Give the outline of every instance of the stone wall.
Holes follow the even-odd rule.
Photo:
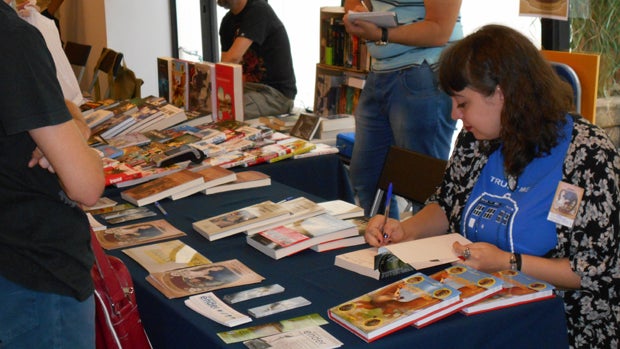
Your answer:
[[[597,101],[595,123],[606,131],[616,146],[616,148],[620,148],[620,96],[612,96],[614,97],[600,98]]]

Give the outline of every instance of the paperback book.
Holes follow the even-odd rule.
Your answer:
[[[269,224],[284,219],[292,213],[281,206],[271,201],[265,201],[260,203],[229,212],[213,217],[197,221],[192,224],[194,229],[210,241],[212,241],[239,233],[244,232],[257,226]]]
[[[271,180],[270,176],[258,171],[244,171],[236,173],[237,180],[224,184],[223,184],[205,189],[204,193],[207,195],[237,190],[253,188],[271,185]]]
[[[415,269],[392,254],[384,254],[380,260],[376,264],[377,249],[375,246],[358,250],[340,254],[335,257],[334,265],[377,280],[397,275],[414,272]]]
[[[490,297],[465,307],[460,311],[467,315],[471,315],[488,311],[504,308],[555,297],[554,292],[554,286],[548,283],[532,277],[519,271],[511,270],[507,270],[498,272],[492,274],[503,281],[503,287],[501,291]]]
[[[363,208],[357,205],[340,199],[333,200],[321,202],[317,203],[324,208],[325,208],[327,212],[334,216],[338,218],[344,219],[364,216],[364,212]]]
[[[222,301],[213,292],[209,292],[191,296],[183,302],[189,307],[189,308],[214,321],[225,326],[231,327],[250,322],[252,318],[237,311]]]
[[[215,82],[216,104],[213,114],[215,115],[214,119],[218,121],[227,120],[233,120],[244,121],[243,96],[242,66],[238,64],[219,62],[215,64]]]
[[[315,245],[311,247],[314,251],[318,252],[322,252],[329,251],[346,247],[361,245],[366,243],[364,235],[365,235],[366,227],[368,222],[368,218],[364,217],[359,217],[355,218],[350,218],[345,221],[349,221],[356,225],[358,230],[358,234],[354,236],[335,240],[329,241]]]
[[[297,308],[311,304],[311,302],[303,297],[299,296],[290,298],[248,309],[249,314],[256,318],[260,318],[266,316],[276,314],[285,311]]]
[[[326,211],[315,202],[304,197],[300,197],[278,203],[292,214],[283,219],[274,223],[262,225],[245,231],[247,235],[251,235],[279,226],[291,223],[324,213]]]
[[[232,304],[269,295],[275,294],[279,293],[284,292],[284,288],[278,284],[271,284],[273,285],[262,286],[242,291],[231,293],[224,296],[223,299],[226,303]]]
[[[460,302],[460,292],[448,285],[439,282],[422,273],[418,272],[381,288],[371,291],[353,299],[328,309],[328,316],[339,324],[367,342],[371,342],[389,334],[409,326],[419,320],[456,303]]]
[[[204,179],[202,175],[188,170],[181,170],[139,185],[121,192],[121,197],[127,201],[137,206],[143,206],[160,200],[168,197],[176,193],[181,192],[199,184],[204,183]]]
[[[111,228],[94,233],[102,247],[109,250],[112,249],[123,248],[179,237],[187,235],[182,231],[173,226],[163,219],[137,223]]]
[[[341,347],[344,344],[320,326],[311,327],[284,333],[248,340],[243,343],[247,347],[252,349],[259,348],[284,349],[296,348],[311,349],[329,349]]]
[[[157,213],[146,207],[138,207],[104,214],[100,215],[107,223],[112,224],[118,224],[131,221],[148,217],[156,216]]]
[[[309,248],[314,245],[324,242],[353,236],[358,234],[357,228],[353,223],[342,220],[325,213],[314,216],[291,223],[271,228],[253,235],[248,235],[246,239],[249,245],[254,247],[263,253],[274,259],[279,259],[293,254]]]
[[[503,283],[502,279],[492,275],[466,266],[462,264],[455,264],[431,275],[430,277],[459,291],[460,293],[461,302],[445,308],[418,321],[414,322],[415,327],[421,328],[452,314],[457,312],[464,307],[493,295],[501,290]]]
[[[159,273],[151,273],[146,278],[148,282],[168,298],[178,298],[212,291],[220,289],[261,282],[265,278],[255,272],[237,259],[223,261],[209,264],[172,270]]]
[[[137,262],[150,273],[155,273],[168,271],[187,267],[210,264],[211,260],[180,240],[176,239],[172,240],[124,249],[122,251]]]
[[[208,188],[235,181],[237,177],[236,173],[228,169],[225,169],[219,166],[212,166],[197,171],[195,172],[203,177],[203,182],[197,185],[190,187],[185,190],[174,193],[169,197],[173,200],[177,200],[191,195],[197,193],[204,192]]]

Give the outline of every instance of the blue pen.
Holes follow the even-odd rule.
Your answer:
[[[276,203],[278,204],[286,202],[292,200],[293,198],[294,197],[290,196]]]
[[[392,195],[392,188],[393,186],[391,182],[390,182],[387,190],[387,194],[385,204],[384,221],[384,225],[383,229],[385,229],[387,222],[390,210]],[[383,238],[386,239],[390,236],[387,233],[383,232]]]
[[[167,215],[167,211],[162,207],[158,201],[157,201],[153,203],[155,204],[155,205],[158,209],[163,215]]]

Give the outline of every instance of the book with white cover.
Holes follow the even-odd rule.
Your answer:
[[[317,203],[321,206],[325,208],[327,212],[334,216],[338,218],[344,219],[364,216],[364,212],[363,208],[359,206],[340,199],[328,201]]]
[[[270,224],[262,225],[246,231],[249,236],[265,230],[278,226],[287,224],[313,216],[318,215],[325,212],[325,209],[320,206],[315,202],[304,197],[300,197],[293,199],[278,203],[293,214],[282,220]]]
[[[472,242],[460,234],[456,233],[451,233],[425,238],[386,245],[379,248],[378,253],[392,253],[404,262],[419,270],[438,265],[459,261],[459,257],[454,251],[452,247],[454,242],[458,242],[464,245],[470,244]]]
[[[366,228],[368,222],[368,218],[364,217],[358,217],[354,218],[350,218],[345,220],[352,222],[357,226],[358,230],[358,234],[354,236],[346,238],[335,240],[330,241],[318,244],[311,247],[314,251],[321,252],[330,251],[335,249],[366,244],[365,238],[365,234]]]
[[[302,220],[268,229],[253,235],[248,235],[246,239],[248,244],[274,259],[279,259],[293,254],[309,248],[314,245],[324,242],[357,235],[358,231],[355,224],[334,217],[326,213],[310,217]]]
[[[222,301],[212,292],[205,293],[191,296],[183,302],[189,307],[189,308],[214,321],[226,326],[231,327],[250,322],[252,321],[250,317],[239,312]]]
[[[177,239],[158,243],[155,243],[124,249],[122,251],[136,261],[150,273],[162,272],[191,266],[202,265],[212,263],[209,259],[190,246],[180,240]]]
[[[300,348],[307,349],[329,349],[341,347],[344,344],[320,326],[315,326],[302,329],[290,331],[269,336],[253,339],[243,342],[249,348],[259,348],[282,349]]]
[[[258,171],[245,171],[236,173],[237,177],[235,181],[223,184],[205,189],[203,193],[207,195],[230,191],[253,188],[258,187],[271,185],[271,180],[270,176]]]
[[[194,229],[209,240],[212,241],[242,232],[260,225],[264,225],[273,222],[284,219],[292,213],[282,206],[271,201],[263,201],[263,202],[219,215],[194,222],[192,225]]]

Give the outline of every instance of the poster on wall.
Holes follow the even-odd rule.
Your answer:
[[[560,20],[567,20],[568,18],[569,0],[520,0],[519,12],[521,16],[530,16],[553,19]]]

